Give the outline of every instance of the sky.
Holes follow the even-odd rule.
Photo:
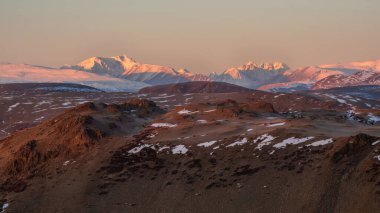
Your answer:
[[[0,0],[0,62],[21,63],[58,67],[67,64],[76,64],[87,58],[95,56],[113,56],[125,54],[142,63],[156,64],[180,68],[186,68],[196,73],[221,72],[227,68],[242,65],[249,61],[261,62],[282,61],[294,68],[310,65],[380,59],[380,0],[374,0],[212,0],[61,0]]]

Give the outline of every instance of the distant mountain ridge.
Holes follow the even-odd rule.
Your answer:
[[[353,62],[345,64],[327,64],[303,67],[295,69],[291,69],[288,65],[282,62],[278,62],[256,63],[252,61],[240,66],[229,68],[220,73],[212,73],[208,75],[199,74],[195,74],[186,69],[176,69],[166,66],[148,64],[140,63],[125,55],[112,57],[93,57],[85,60],[76,65],[62,67],[65,68],[80,70],[103,75],[109,75],[113,77],[146,83],[150,85],[158,85],[171,84],[195,81],[211,81],[224,82],[252,89],[258,89],[276,91],[286,91],[303,90],[312,88],[315,83],[329,77],[338,75],[355,77],[357,72],[380,72],[380,60],[360,62]]]
[[[280,62],[266,63],[259,65],[253,62],[249,62],[245,65],[235,68],[231,68],[224,71],[223,73],[219,74],[214,73],[210,75],[210,78],[215,81],[220,81],[243,86],[248,88],[275,91],[287,91],[302,90],[312,88],[315,83],[324,79],[330,76],[340,75],[345,76],[352,76],[355,78],[357,72],[380,72],[380,60],[375,61],[357,62],[349,63],[345,65],[341,64],[329,64],[303,67],[295,69],[292,69],[284,63]],[[362,84],[366,84],[364,81]],[[374,85],[376,82],[372,82]]]
[[[166,94],[179,93],[185,94],[188,93],[220,93],[243,92],[250,92],[255,91],[244,87],[243,87],[223,82],[198,81],[193,82],[189,82],[173,84],[164,85],[160,85],[149,87],[144,88],[139,91],[139,93],[150,94],[161,94],[168,93]]]
[[[87,83],[86,85],[93,86],[100,89],[109,90],[112,86],[117,90],[121,89],[131,91],[136,91],[144,87],[157,85],[172,84],[196,81],[212,81],[228,83],[252,89],[257,89],[270,91],[285,92],[318,88],[327,88],[338,87],[344,85],[348,86],[355,85],[379,85],[380,83],[374,75],[370,79],[364,78],[369,73],[380,73],[380,59],[371,61],[316,65],[293,69],[283,62],[256,63],[252,61],[240,66],[229,68],[221,72],[215,72],[208,75],[196,74],[186,69],[176,69],[171,67],[159,65],[141,63],[125,55],[111,57],[92,57],[84,60],[76,65],[66,65],[58,69],[40,66],[7,64],[1,64],[0,69],[0,82],[58,82]],[[39,76],[37,71],[41,72]],[[96,79],[94,82],[90,79]],[[97,80],[101,79],[102,83]]]
[[[362,71],[356,73],[352,75],[341,75],[343,74],[334,75],[324,78],[317,82],[313,85],[312,89],[327,89],[341,87],[353,86],[370,85],[380,85],[380,72]]]
[[[320,65],[321,68],[334,70],[339,69],[354,72],[365,71],[380,72],[380,59],[376,60],[370,61],[352,62],[348,63],[341,64],[343,63],[333,64],[326,64]]]

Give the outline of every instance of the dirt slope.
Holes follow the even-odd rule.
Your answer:
[[[0,141],[0,192],[0,207],[8,204],[6,212],[376,212],[380,204],[380,123],[367,121],[379,114],[374,103],[369,107],[353,98],[345,97],[346,103],[341,103],[340,97],[311,94],[277,94],[253,91],[244,93],[176,95],[171,94],[147,96],[161,104],[174,103],[164,111],[151,100],[133,99],[116,104],[86,103],[66,111],[33,127],[21,130]],[[355,110],[355,114],[347,114],[347,110]]]

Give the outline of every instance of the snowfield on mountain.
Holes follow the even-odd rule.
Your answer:
[[[101,90],[108,91],[129,91],[133,92],[150,85],[140,82],[132,81],[108,76],[95,74],[82,71],[75,70],[69,69],[57,69],[37,66],[22,64],[0,64],[0,83],[49,83],[75,83],[89,86],[97,88]]]

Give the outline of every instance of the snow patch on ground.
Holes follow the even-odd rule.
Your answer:
[[[376,141],[372,143],[373,146],[380,143],[380,140]]]
[[[169,127],[170,128],[178,126],[176,125],[178,124],[164,123],[155,123],[151,124],[151,126],[156,127]]]
[[[372,115],[374,114],[369,113],[368,116],[368,121],[375,123],[380,122],[380,117],[378,116]]]
[[[184,154],[188,152],[188,150],[185,145],[179,145],[175,146],[172,150],[172,153],[175,154]]]
[[[66,165],[70,164],[70,160],[66,161],[63,163],[63,166],[68,166]]]
[[[275,148],[279,149],[284,148],[288,145],[294,145],[298,144],[303,143],[314,138],[315,137],[311,137],[299,138],[292,137],[287,139],[286,139],[283,141],[272,146]]]
[[[346,113],[346,116],[348,120],[352,120],[352,121],[356,120],[356,114],[357,114],[355,110],[354,109],[350,109],[352,110],[348,110]]]
[[[338,98],[334,95],[330,94],[325,94],[326,96],[336,100],[340,103],[345,104],[347,104],[347,101],[343,99]]]
[[[35,122],[39,122],[45,118],[45,116],[41,116],[41,117],[35,119]]]
[[[198,123],[205,124],[209,122],[206,120],[197,120]]]
[[[4,211],[9,207],[9,203],[4,203],[1,208],[0,211],[0,213],[2,212],[6,212]]]
[[[333,142],[333,139],[331,138],[329,139],[328,139],[316,141],[306,146],[321,146],[329,144]]]
[[[342,99],[337,98],[336,100],[340,103],[345,104],[347,104],[347,101]]]
[[[266,146],[270,144],[276,137],[274,137],[268,134],[263,134],[265,135],[262,135],[256,138],[253,142],[254,143],[258,143],[257,147],[255,149],[261,150],[263,146]]]
[[[209,147],[215,144],[216,143],[218,142],[215,140],[212,141],[206,142],[198,144],[197,146],[202,147]]]
[[[192,112],[192,111],[185,109],[178,111],[178,114],[184,115],[189,114],[193,114],[199,112],[197,111]]]
[[[154,100],[159,99],[164,99],[168,98],[175,97],[175,95],[163,95],[165,96],[156,97],[152,97],[150,98]]]
[[[162,146],[164,147],[160,147],[158,150],[158,152],[160,152],[167,149],[171,149],[170,148],[169,146]]]
[[[8,112],[9,112],[13,110],[13,108],[14,108],[20,105],[20,103],[16,103],[16,104],[9,106],[7,113]]]
[[[50,101],[44,101],[46,100],[42,101],[36,104],[34,107],[35,108],[45,104],[49,104],[52,102]]]
[[[157,133],[153,133],[147,136],[149,138],[153,138],[157,136],[159,134]]]
[[[235,141],[235,142],[225,147],[233,147],[238,145],[238,146],[246,144],[248,141],[248,139],[247,138],[243,138],[243,139]]]
[[[142,145],[135,147],[127,152],[130,154],[134,154],[138,153],[144,148],[150,147],[153,145],[147,144],[142,144]]]
[[[276,117],[266,117],[266,119],[271,120],[278,118]]]
[[[282,123],[276,123],[267,125],[267,127],[273,127],[282,126],[286,124],[285,122],[280,122]]]

